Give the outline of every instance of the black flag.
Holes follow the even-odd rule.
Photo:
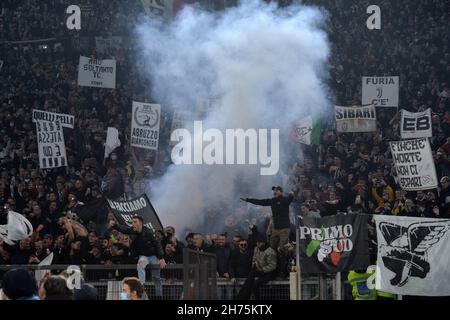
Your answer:
[[[350,270],[365,269],[369,266],[369,251],[368,244],[367,215],[355,214],[339,214],[322,218],[307,218],[299,219],[299,225],[298,229],[299,237],[299,249],[301,271],[307,273],[333,273]]]
[[[150,229],[154,232],[158,230],[163,230],[163,227],[159,218],[155,210],[149,200],[145,194],[135,199],[124,201],[117,201],[106,199],[111,211],[119,221],[120,224],[124,225],[131,226],[132,222],[132,218],[134,215],[138,215],[142,217],[144,221],[144,225]]]

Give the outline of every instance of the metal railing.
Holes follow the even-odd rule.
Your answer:
[[[217,299],[217,274],[216,255],[214,254],[184,248],[183,253],[183,277],[184,283],[183,298],[189,300],[213,300]]]
[[[188,276],[187,280],[195,280],[187,282],[185,276],[194,270],[193,275],[197,275],[197,281],[201,281],[202,277],[200,277],[198,264],[193,263],[181,265],[171,264],[161,271],[162,299],[167,300],[195,299],[200,300],[211,299],[234,300],[246,279],[238,279],[234,285],[228,279],[211,277],[216,271],[209,265],[209,273],[203,276],[203,281],[207,281],[208,285],[198,286],[198,292],[186,293],[186,286],[196,284],[195,277]],[[99,300],[118,299],[121,289],[121,281],[124,277],[137,276],[136,265],[80,265],[82,280],[95,286],[98,290]],[[320,294],[320,280],[318,275],[302,275],[300,300],[333,300],[333,277],[326,277],[322,283],[324,293]],[[264,300],[290,300],[290,284],[288,280],[281,279],[272,281],[261,287],[260,297]],[[0,265],[0,281],[6,271],[16,268],[25,268],[31,271],[48,271],[52,274],[59,274],[67,269],[70,265],[54,265],[48,266],[26,265]],[[153,280],[145,283],[146,292],[148,299],[155,299],[155,279],[151,277],[151,270],[159,267],[149,265],[146,270],[148,279]]]

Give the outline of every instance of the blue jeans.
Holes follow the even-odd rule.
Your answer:
[[[146,268],[148,264],[155,265],[158,267],[156,268],[152,268],[151,270],[153,279],[155,284],[155,288],[156,296],[161,297],[162,297],[162,285],[160,275],[159,259],[155,256],[140,256],[138,261],[137,268],[138,275],[139,281],[143,284],[145,284],[146,280]]]

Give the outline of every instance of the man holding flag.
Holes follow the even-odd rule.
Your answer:
[[[144,222],[141,216],[137,215],[133,217],[131,227],[117,225],[115,220],[110,220],[110,228],[115,229],[124,234],[128,234],[134,237],[130,247],[132,257],[138,259],[137,268],[139,280],[144,284],[146,280],[146,276],[145,269],[148,264],[157,265],[160,267],[154,270],[154,278],[160,280],[160,269],[164,269],[166,267],[166,263],[164,259],[164,253],[161,245],[154,236],[151,230],[144,226]],[[158,281],[156,285],[156,295],[158,299],[162,298],[162,287],[160,282]]]

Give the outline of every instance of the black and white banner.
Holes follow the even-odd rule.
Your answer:
[[[307,217],[299,220],[299,230],[298,228],[300,262],[301,272],[308,273],[333,273],[357,269],[366,269],[369,265],[368,233],[367,228],[368,216],[357,214],[339,214],[320,218],[315,218]]]
[[[116,60],[108,60],[92,59],[84,56],[80,56],[79,68],[78,77],[78,85],[81,86],[115,89],[116,85]]]
[[[422,138],[418,139],[408,140],[390,142],[390,147],[396,170],[400,187],[404,190],[411,191],[424,190],[437,188],[438,183],[435,166],[429,141],[427,138]]]
[[[34,109],[32,115],[32,122],[40,121],[44,121],[53,122],[59,121],[62,127],[73,129],[74,127],[74,116],[66,114],[62,114],[50,112]]]
[[[378,107],[398,107],[399,101],[399,76],[394,76],[392,77],[362,77],[362,105],[368,105],[372,104]]]
[[[67,161],[65,144],[62,126],[59,120],[54,121],[56,122],[40,121],[36,121],[36,127],[39,159],[40,169],[49,169],[67,166]]]
[[[378,244],[378,251],[376,281],[376,289],[382,291],[403,295],[428,296],[450,296],[450,219],[443,219],[387,216],[383,215],[375,215]]]
[[[158,150],[161,112],[161,106],[156,104],[152,104],[136,102],[133,101],[132,112],[131,139],[131,146],[141,148],[154,150]]]
[[[109,207],[111,211],[119,221],[119,224],[126,225],[130,227],[132,224],[132,220],[133,216],[138,215],[142,217],[144,221],[144,225],[150,229],[154,232],[158,230],[163,230],[162,224],[157,214],[149,200],[145,194],[137,198],[126,201],[115,201],[108,199],[106,199]]]
[[[335,106],[335,115],[337,131],[340,132],[371,132],[376,131],[376,111],[374,105],[368,106],[357,106],[349,107]]]
[[[430,108],[425,111],[416,113],[409,112],[405,110],[401,110],[401,137],[402,139],[427,138],[432,138],[432,125],[431,110]]]

